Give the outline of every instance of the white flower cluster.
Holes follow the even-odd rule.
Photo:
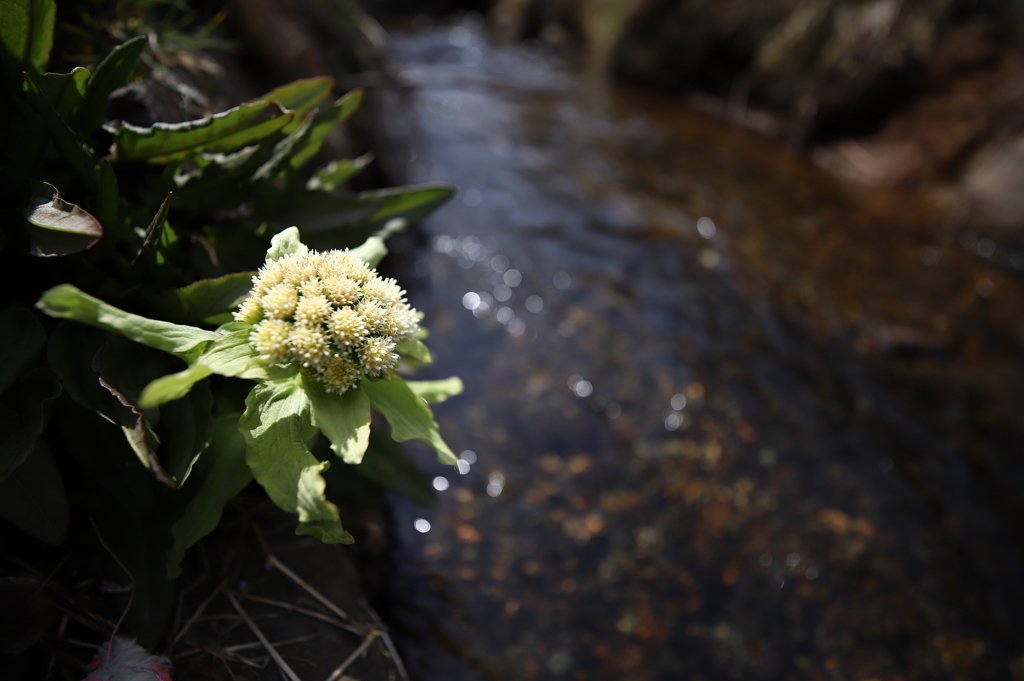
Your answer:
[[[394,280],[379,277],[376,271],[346,251],[335,250],[322,253],[312,251],[285,256],[275,261],[268,261],[253,278],[253,290],[234,314],[235,320],[255,324],[249,339],[263,359],[276,362],[301,361],[303,373],[324,383],[328,391],[342,393],[357,384],[362,374],[378,376],[395,366],[399,358],[395,351],[396,341],[413,339],[419,334],[418,315],[406,302],[405,293]]]

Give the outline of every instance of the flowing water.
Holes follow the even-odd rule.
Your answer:
[[[421,226],[427,244],[397,253],[413,305],[424,311],[436,362],[419,377],[462,376],[466,394],[435,407],[443,434],[464,459],[459,472],[438,466],[426,450],[414,452],[439,489],[439,506],[430,511],[397,501],[403,569],[400,598],[417,605],[404,613],[404,654],[423,679],[782,679],[1024,678],[1022,563],[1024,429],[1021,416],[1024,253],[945,222],[938,212],[913,197],[846,187],[775,145],[654,94],[610,89],[579,74],[536,45],[493,47],[471,23],[393,34],[392,55],[405,89],[386,100],[396,150],[385,159],[404,180],[447,182],[461,188],[457,198]]]

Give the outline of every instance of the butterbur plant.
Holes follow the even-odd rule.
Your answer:
[[[403,291],[394,280],[380,277],[373,267],[385,252],[381,238],[373,237],[358,249],[317,252],[306,248],[294,226],[273,237],[264,267],[252,278],[252,288],[233,313],[235,319],[213,331],[141,317],[113,307],[66,284],[47,291],[36,306],[46,314],[88,324],[177,357],[188,364],[187,369],[155,379],[142,389],[137,406],[147,411],[185,397],[193,386],[213,374],[255,381],[237,425],[245,440],[245,461],[251,474],[279,507],[298,516],[297,534],[309,534],[329,543],[351,543],[352,537],[342,528],[337,508],[325,498],[326,484],[322,474],[331,462],[318,460],[309,449],[320,431],[329,439],[332,451],[346,464],[360,464],[369,446],[372,408],[385,418],[394,441],[421,440],[433,448],[442,463],[452,465],[458,461],[441,437],[428,405],[462,391],[461,381],[456,377],[442,381],[406,381],[394,371],[403,356],[415,364],[430,361],[429,351],[418,338],[423,334],[416,311],[407,304]],[[203,451],[198,451],[183,469],[160,473],[181,487]],[[137,451],[144,465],[160,466],[139,444]],[[172,562],[188,546],[180,545],[172,553]]]
[[[105,556],[87,518],[135,580],[125,630],[149,647],[158,641],[173,605],[174,585],[188,548],[217,527],[225,504],[255,479],[277,505],[296,516],[297,532],[329,542],[350,542],[335,501],[355,491],[375,500],[384,488],[428,505],[434,501],[430,483],[395,443],[418,438],[434,449],[442,463],[456,463],[427,406],[461,391],[460,380],[412,381],[403,376],[431,360],[420,318],[397,283],[376,273],[388,236],[423,218],[451,197],[450,187],[428,185],[354,191],[347,184],[373,160],[369,153],[354,159],[325,159],[328,139],[360,107],[365,93],[358,89],[335,97],[332,77],[305,78],[194,120],[134,125],[107,115],[112,94],[132,82],[143,87],[152,39],[142,34],[115,47],[93,67],[48,72],[57,8],[52,0],[0,3],[0,264],[6,298],[0,311],[0,518],[44,544],[90,546]],[[119,581],[124,575],[115,565],[103,577]]]

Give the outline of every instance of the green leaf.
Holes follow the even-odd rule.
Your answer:
[[[368,445],[370,429],[370,403],[364,391],[358,388],[348,390],[341,394],[327,392],[321,383],[303,376],[303,386],[312,405],[314,422],[331,441],[331,450],[349,464],[358,464],[362,459]]]
[[[361,245],[350,250],[350,254],[361,259],[371,267],[376,267],[383,258],[388,252],[383,238],[375,236],[371,236]]]
[[[96,244],[103,235],[103,230],[99,222],[91,215],[76,205],[64,201],[59,191],[52,185],[45,183],[37,183],[36,191],[23,213],[29,224],[28,231],[32,244],[31,255],[42,257],[61,256],[84,251]]]
[[[316,535],[326,542],[345,541],[348,536],[341,527],[336,507],[324,497],[325,484],[321,474],[330,462],[319,462],[306,446],[318,432],[312,421],[312,408],[306,393],[294,378],[257,384],[246,399],[246,410],[238,424],[246,443],[246,459],[255,479],[263,486],[274,503],[285,510],[299,515],[300,525],[296,533]]]
[[[37,308],[52,317],[72,319],[105,330],[121,334],[138,343],[187,358],[205,343],[219,340],[223,335],[211,331],[149,319],[123,311],[84,293],[72,285],[63,284],[46,291],[36,304]]]
[[[423,342],[418,339],[405,340],[397,341],[395,351],[402,356],[407,356],[417,360],[424,364],[428,364],[432,363],[432,357],[430,351]]]
[[[267,252],[266,259],[269,261],[275,261],[287,255],[307,253],[308,249],[301,241],[299,231],[296,227],[290,227],[273,236],[271,240],[271,247]]]
[[[283,364],[268,364],[259,358],[255,349],[249,342],[251,325],[238,323],[243,328],[227,332],[223,326],[220,330],[223,335],[217,340],[209,344],[201,354],[187,357],[190,367],[177,373],[164,376],[153,381],[144,388],[140,397],[140,405],[148,409],[185,396],[193,385],[211,374],[260,380],[277,380],[297,375],[299,367],[296,363]]]
[[[175,580],[181,573],[180,564],[188,548],[215,529],[220,520],[224,504],[244,489],[253,478],[247,462],[245,441],[238,427],[240,414],[235,413],[218,417],[214,422],[213,436],[205,456],[201,457],[196,466],[197,479],[194,493],[181,515],[172,527],[174,542],[167,560],[168,577]]]
[[[42,326],[30,309],[18,302],[0,310],[0,328],[3,332],[0,336],[0,394],[4,393],[21,373],[25,371],[41,350],[46,341],[47,336]]]
[[[45,428],[48,418],[49,402],[59,396],[62,387],[50,370],[41,368],[28,371],[0,400],[0,481],[4,480],[16,469],[23,464],[35,446],[38,438]]]
[[[109,160],[103,159],[100,163],[98,172],[99,184],[95,195],[94,212],[107,237],[107,242],[111,248],[117,242],[121,232],[121,226],[119,222],[119,207],[120,197],[117,177]]]
[[[441,437],[431,411],[421,398],[417,396],[401,378],[396,376],[389,380],[364,377],[361,385],[369,397],[373,408],[385,417],[391,426],[391,437],[398,442],[414,439],[422,440],[436,451],[440,462],[447,465],[455,465],[458,460]]]
[[[317,170],[304,187],[309,191],[334,191],[357,174],[374,159],[373,153],[368,153],[355,159],[345,159],[332,161],[325,166]]]
[[[446,379],[429,381],[406,381],[408,386],[412,392],[430,404],[441,403],[453,396],[461,394],[464,388],[461,380],[457,375]]]
[[[138,253],[134,259],[137,260],[147,248],[151,247],[155,243],[159,243],[164,229],[171,201],[173,197],[173,192],[169,192],[166,197],[162,202],[146,230],[143,243]]]
[[[329,108],[324,111],[319,111],[314,118],[310,132],[301,145],[297,147],[290,160],[291,168],[300,169],[318,153],[329,133],[338,125],[349,118],[360,106],[364,97],[364,90],[356,89],[341,97]]]
[[[137,36],[116,47],[99,63],[89,79],[84,99],[72,120],[72,127],[80,133],[87,134],[99,128],[106,118],[108,96],[116,89],[126,85],[135,69],[137,63],[148,43],[147,36]]]
[[[259,97],[248,101],[254,103],[268,101],[276,101],[285,108],[296,113],[296,117],[285,130],[286,134],[292,132],[299,127],[297,120],[304,112],[319,106],[329,98],[335,84],[334,78],[330,76],[321,76],[312,78],[300,79],[288,84],[279,87]]]
[[[278,132],[293,119],[294,113],[284,111],[278,103],[270,101],[242,105],[202,119],[179,123],[157,123],[146,129],[121,122],[115,134],[116,146],[114,155],[117,161],[145,160],[151,163],[162,163],[185,157],[190,153],[204,151],[211,153],[231,152],[256,143]]]
[[[45,543],[52,545],[60,545],[67,533],[69,523],[69,509],[60,472],[45,443],[38,441],[34,449],[21,466],[0,483],[0,516],[28,534]]]
[[[453,189],[447,186],[431,185],[423,185],[414,187],[397,187],[362,192],[357,196],[362,200],[379,202],[379,206],[375,213],[366,221],[365,226],[371,229],[381,229],[392,219],[401,218],[408,224],[414,224],[430,214],[448,200],[453,195]]]
[[[261,164],[249,179],[253,183],[265,180],[270,180],[279,175],[279,171],[285,168],[288,161],[310,133],[315,119],[314,112],[310,111],[293,120],[300,124],[286,136],[274,144],[266,161]]]
[[[12,76],[22,71],[28,71],[34,74],[42,73],[46,65],[52,45],[56,10],[56,4],[51,0],[6,0],[0,10],[0,52],[6,71]]]
[[[232,313],[251,291],[253,272],[242,272],[213,279],[203,279],[183,288],[172,289],[153,299],[154,305],[161,315],[178,323],[196,324],[203,323],[222,323],[229,320]]]
[[[139,406],[144,409],[150,409],[175,400],[179,400],[189,393],[193,385],[206,378],[213,373],[210,368],[201,364],[195,364],[178,373],[166,375],[151,382],[140,393]]]
[[[67,121],[72,110],[81,104],[86,94],[86,88],[90,75],[88,69],[81,67],[76,67],[68,74],[44,73],[36,80],[40,90],[53,107],[60,117]]]
[[[414,461],[385,433],[375,429],[370,434],[368,449],[362,463],[354,467],[358,473],[392,491],[403,496],[424,507],[432,507],[436,505],[436,496],[430,482],[417,467]]]

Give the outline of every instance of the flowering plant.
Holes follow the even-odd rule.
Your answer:
[[[453,465],[458,461],[440,435],[428,405],[462,391],[461,380],[405,382],[394,370],[403,355],[418,363],[430,361],[429,351],[418,338],[422,334],[417,315],[394,280],[379,277],[373,267],[386,252],[382,239],[374,236],[358,249],[320,253],[308,249],[299,239],[299,231],[293,227],[274,237],[264,266],[252,279],[253,289],[240,301],[232,321],[213,331],[141,317],[108,305],[68,284],[55,287],[43,294],[36,307],[50,316],[80,321],[176,356],[189,364],[184,370],[155,379],[142,389],[137,406],[147,411],[186,396],[194,385],[212,374],[256,380],[237,425],[245,440],[244,468],[241,464],[235,481],[255,478],[278,506],[299,516],[298,534],[311,534],[328,543],[350,543],[352,538],[341,526],[337,509],[325,496],[326,484],[321,474],[331,463],[318,460],[308,448],[321,430],[331,442],[331,450],[347,464],[361,463],[370,439],[371,406],[389,422],[394,441],[420,439],[436,450],[440,462]],[[173,574],[187,546],[202,536],[183,532],[171,555]],[[163,473],[179,486],[184,484],[203,449],[185,467]],[[145,434],[133,447],[148,466],[161,465],[145,451]]]

